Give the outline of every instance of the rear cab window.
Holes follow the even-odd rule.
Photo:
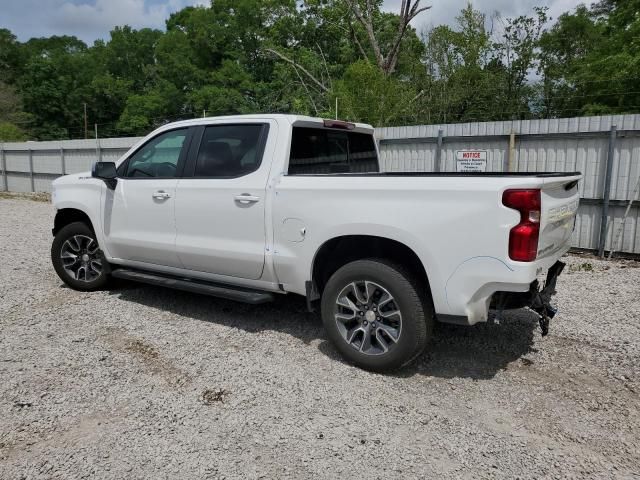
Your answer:
[[[205,128],[197,155],[194,174],[194,178],[234,178],[246,175],[255,171],[260,167],[267,128],[265,124],[236,124],[234,125],[212,125]]]
[[[288,175],[321,174],[350,173],[379,173],[378,157],[374,139],[372,134],[323,128],[303,127],[293,126]]]

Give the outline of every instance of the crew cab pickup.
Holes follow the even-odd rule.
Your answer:
[[[347,359],[361,367],[377,371],[397,368],[413,360],[428,344],[434,320],[471,325],[488,320],[489,310],[529,307],[539,314],[544,334],[554,311],[549,302],[562,267],[559,258],[568,250],[577,212],[579,173],[381,173],[372,126],[292,115],[250,115],[196,119],[165,125],[148,135],[116,162],[96,162],[91,172],[64,176],[54,181],[52,199],[56,212],[53,231],[52,262],[60,278],[74,289],[87,291],[103,288],[111,276],[258,304],[282,294],[305,295],[310,310],[319,307],[328,338]]]

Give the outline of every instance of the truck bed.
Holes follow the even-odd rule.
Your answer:
[[[359,173],[329,173],[307,174],[297,174],[294,176],[317,177],[335,176],[344,177],[437,177],[520,177],[549,178],[581,175],[581,172],[377,172]]]

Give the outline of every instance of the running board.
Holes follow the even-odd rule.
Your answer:
[[[274,300],[274,295],[271,293],[239,287],[212,283],[203,281],[180,278],[154,273],[131,270],[129,269],[120,268],[112,270],[111,274],[114,277],[164,287],[195,293],[237,301],[250,304],[260,304],[270,302]]]

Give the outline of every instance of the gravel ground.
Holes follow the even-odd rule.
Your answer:
[[[415,365],[395,375],[371,374],[345,364],[325,339],[318,315],[307,315],[302,297],[283,297],[271,305],[257,307],[123,282],[106,291],[83,295],[64,287],[49,264],[52,205],[17,199],[0,199],[0,478],[378,478],[637,478],[640,473],[640,267],[632,261],[603,262],[586,256],[568,256],[569,271],[560,278],[558,301],[561,309],[548,337],[541,338],[534,316],[528,312],[510,313],[498,322],[469,328],[439,325],[430,349]]]

